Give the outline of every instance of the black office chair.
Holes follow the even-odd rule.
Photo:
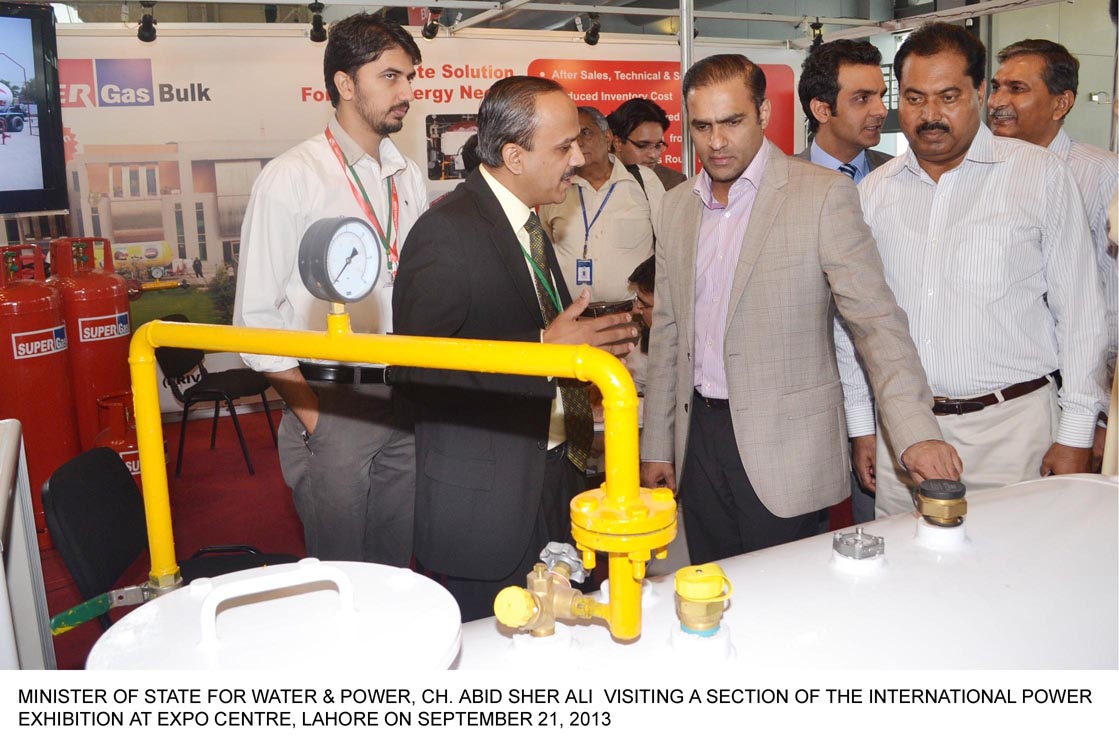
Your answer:
[[[43,485],[43,504],[47,525],[56,547],[84,600],[97,598],[115,588],[125,572],[139,557],[148,545],[143,499],[130,471],[114,450],[102,447],[87,451],[61,465]],[[284,554],[265,554],[250,546],[227,545],[204,548],[179,564],[184,584],[201,577],[212,577],[244,569],[298,561],[296,556]],[[105,601],[104,607],[132,604],[137,602]],[[99,618],[105,629],[111,624],[106,613]]]
[[[250,475],[255,475],[245,440],[233,402],[239,398],[259,395],[262,402],[274,443],[279,444],[266,393],[270,385],[262,374],[250,369],[235,369],[209,374],[204,365],[205,352],[201,350],[160,347],[155,350],[156,359],[176,399],[183,405],[178,454],[175,473],[176,478],[180,476],[183,462],[186,426],[190,407],[198,403],[214,402],[210,449],[215,448],[217,424],[222,402],[226,404],[233,422]],[[178,383],[179,378],[196,369],[202,377],[198,383],[182,389]],[[190,321],[180,313],[166,316],[161,320],[186,323]]]

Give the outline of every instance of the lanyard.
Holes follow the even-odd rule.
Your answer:
[[[558,314],[564,312],[556,291],[553,286],[536,262],[518,241],[521,249],[533,272],[540,281],[548,296],[552,301]]]
[[[344,171],[348,171],[353,181],[347,179],[354,197],[362,208],[381,243],[387,258],[389,271],[394,273],[399,260],[397,236],[393,234],[393,225],[399,223],[399,202],[393,176],[388,179],[387,189],[388,199],[391,206],[387,229],[382,228],[366,191],[355,169],[347,163],[328,125],[324,134]]]
[[[582,187],[578,185],[578,190],[583,219],[585,230],[585,236],[583,248],[583,259],[587,258],[589,234],[594,225],[601,215],[613,192],[618,182],[614,182],[608,191],[606,196],[600,205],[593,218],[588,222]]]

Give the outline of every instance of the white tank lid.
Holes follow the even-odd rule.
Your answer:
[[[304,559],[298,563],[257,568],[210,579],[201,579],[138,608],[110,628],[96,643],[87,660],[87,669],[376,669],[381,673],[446,669],[459,652],[461,622],[458,606],[450,594],[436,582],[409,570],[368,563],[332,562]]]

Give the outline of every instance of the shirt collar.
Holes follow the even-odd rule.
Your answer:
[[[355,166],[369,154],[346,132],[334,114],[330,123],[330,129],[348,165]],[[380,172],[382,177],[389,177],[405,170],[406,164],[404,157],[389,137],[385,136],[380,141],[378,156],[380,164]]]
[[[1052,152],[1058,155],[1063,159],[1067,159],[1067,155],[1071,149],[1073,142],[1071,138],[1062,127],[1052,141],[1048,144],[1048,149]]]
[[[996,150],[996,139],[989,129],[984,123],[980,122],[978,130],[969,147],[964,160],[981,163],[991,163],[1000,162],[1004,159],[1001,153]],[[885,177],[891,177],[907,170],[920,177],[924,173],[911,146],[907,151],[904,158],[898,158],[883,166],[886,170]]]
[[[752,188],[755,192],[759,189],[768,159],[767,141],[763,140],[762,145],[748,166],[735,182],[731,186],[728,197],[728,203],[739,195],[743,190]],[[701,199],[704,205],[709,209],[723,209],[726,205],[722,205],[712,195],[712,180],[704,168],[697,179],[693,190]]]
[[[635,180],[629,173],[621,162],[612,155],[608,155],[611,165],[611,172],[607,180],[601,188],[605,188],[617,182],[628,179]],[[583,177],[577,173],[572,176],[572,184],[594,190],[588,181]]]
[[[844,162],[834,157],[822,149],[814,139],[810,148],[810,161],[815,164],[834,170],[838,170],[839,166],[844,165]],[[869,162],[864,148],[850,163],[855,167],[860,179],[869,173]]]
[[[491,174],[486,166],[482,165],[478,169],[499,203],[512,228],[515,233],[523,229],[532,210],[502,184]]]

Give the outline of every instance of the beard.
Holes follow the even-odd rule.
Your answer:
[[[391,109],[384,111],[375,110],[365,99],[358,99],[355,106],[361,116],[374,132],[383,137],[400,131],[403,126],[403,119],[392,116],[394,111],[401,109],[406,113],[410,106],[407,102],[401,103]]]

